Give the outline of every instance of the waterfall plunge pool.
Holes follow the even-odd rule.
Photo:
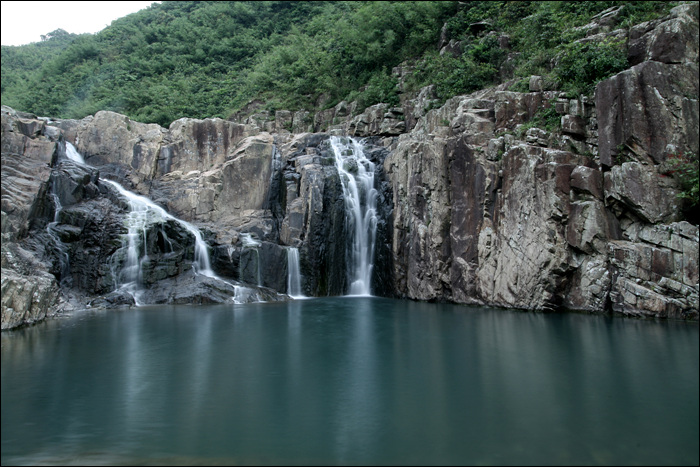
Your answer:
[[[204,306],[150,306],[120,311],[91,312],[50,320],[35,326],[2,333],[2,465],[41,464],[213,465],[220,464],[335,465],[339,464],[644,465],[698,465],[698,323],[652,321],[573,314],[540,314],[364,297],[340,297],[285,302]]]

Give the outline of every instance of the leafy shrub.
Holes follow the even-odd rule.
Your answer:
[[[628,64],[626,51],[622,42],[610,40],[599,42],[575,42],[564,46],[555,69],[555,75],[561,89],[568,93],[570,97],[576,97],[581,94],[588,95],[592,94],[597,83],[627,68]]]
[[[571,94],[590,93],[596,82],[626,67],[623,50],[610,43],[571,44],[586,32],[575,27],[587,24],[592,16],[611,7],[621,6],[618,16],[621,28],[661,16],[679,2],[647,1],[534,2],[530,1],[406,2],[317,2],[303,1],[177,2],[165,1],[115,21],[98,34],[75,36],[59,29],[47,34],[42,42],[18,47],[2,47],[2,103],[22,110],[53,117],[80,118],[99,109],[121,112],[134,119],[164,125],[183,116],[199,118],[230,115],[254,99],[268,102],[276,108],[317,110],[346,98],[370,105],[382,101],[393,105],[397,102],[396,83],[389,70],[407,60],[418,64],[415,76],[405,83],[408,92],[433,83],[441,100],[497,84],[499,78],[554,75]],[[460,57],[441,56],[434,50],[445,22],[449,39],[460,40],[464,50]],[[508,45],[502,50],[498,38],[508,35]]]
[[[356,91],[349,93],[346,99],[348,102],[357,101],[360,109],[365,108],[378,103],[387,103],[391,106],[395,106],[399,104],[399,96],[397,88],[398,80],[392,76],[385,70],[384,72],[375,74],[371,76],[368,83],[365,87],[363,91]]]
[[[526,93],[529,92],[529,79],[527,78],[521,78],[515,82],[510,86],[508,90],[514,92]]]
[[[493,85],[498,69],[489,63],[479,63],[474,60],[466,53],[457,58],[449,54],[441,56],[434,52],[427,55],[417,70],[415,77],[420,86],[428,84],[434,84],[437,97],[442,101],[456,95],[469,93]]]
[[[533,128],[539,128],[551,132],[557,131],[561,125],[561,117],[556,111],[553,103],[550,101],[550,106],[545,108],[540,108],[534,116],[530,120],[519,127],[517,133],[518,138],[522,138],[528,129]]]
[[[677,197],[687,200],[688,204],[691,209],[697,207],[700,203],[700,188],[698,159],[698,154],[694,154],[690,152],[686,152],[683,154],[673,154],[668,157],[666,163],[669,168],[665,173],[674,177],[679,183],[681,190]]]

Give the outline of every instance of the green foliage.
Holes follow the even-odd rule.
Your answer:
[[[632,2],[436,1],[414,2],[390,1],[245,1],[227,2],[165,1],[118,20],[95,35],[72,35],[60,29],[46,34],[41,42],[19,47],[2,47],[2,103],[17,109],[60,118],[81,118],[102,109],[120,112],[137,121],[154,122],[164,126],[181,117],[226,117],[255,99],[265,102],[266,109],[322,110],[342,100],[357,101],[361,108],[381,102],[398,105],[397,79],[391,74],[392,68],[409,59],[417,70],[405,85],[408,91],[433,83],[441,102],[455,95],[472,92],[513,77],[522,77],[517,89],[526,92],[526,78],[533,74],[551,76],[568,92],[589,94],[597,82],[625,66],[622,49],[615,43],[574,43],[584,32],[574,29],[589,22],[592,16],[611,7],[622,5],[617,18],[626,26],[666,14],[674,2]],[[461,55],[438,54],[436,46],[444,23],[450,38],[461,42]]]
[[[508,90],[514,92],[518,92],[525,93],[529,92],[529,79],[527,78],[523,78],[518,80],[509,87]]]
[[[538,128],[543,129],[549,132],[553,132],[559,130],[561,126],[561,116],[556,111],[553,102],[549,102],[549,106],[540,108],[530,120],[523,124],[518,128],[517,135],[519,139],[523,138],[527,130],[531,128]]]
[[[627,149],[627,145],[623,143],[619,143],[616,148],[615,159],[615,165],[621,165],[624,163],[632,160],[629,155]]]
[[[372,75],[367,84],[362,90],[358,92],[354,91],[349,93],[346,99],[348,102],[357,101],[359,108],[364,108],[379,103],[386,103],[391,106],[395,106],[399,104],[399,96],[397,88],[398,80],[389,73],[387,69],[382,72]]]
[[[690,152],[686,152],[683,154],[673,154],[669,156],[666,162],[669,168],[666,174],[671,175],[678,181],[681,191],[678,195],[679,198],[687,200],[689,206],[692,210],[700,205],[700,198],[699,161],[698,154],[694,154]]]
[[[438,98],[443,101],[455,95],[469,93],[495,84],[499,69],[505,57],[505,52],[499,47],[497,35],[487,35],[477,39],[465,40],[465,50],[458,58],[449,53],[441,55],[436,52],[426,52],[412,84],[414,89],[428,84],[435,84]]]
[[[58,29],[43,36],[43,41],[19,47],[15,46],[2,46],[1,59],[1,77],[2,103],[20,109],[24,108],[23,96],[28,92],[28,81],[32,79],[46,63],[57,57],[74,40],[80,36],[68,33],[62,29]]]
[[[624,28],[628,28],[637,24],[651,20],[667,15],[670,11],[678,2],[661,1],[656,0],[654,1],[635,1],[625,2],[621,8],[620,17],[621,22],[620,26]]]
[[[576,97],[581,94],[589,95],[593,93],[597,83],[627,68],[628,64],[626,50],[622,42],[611,41],[591,42],[575,42],[564,46],[555,71],[555,75],[562,90],[567,92],[570,97]]]
[[[596,83],[627,67],[623,44],[607,41],[601,43],[591,42],[580,43],[575,41],[583,37],[585,33],[584,25],[590,22],[593,16],[614,7],[620,7],[617,18],[621,27],[629,27],[640,22],[663,16],[679,2],[652,1],[648,2],[586,1],[588,2],[536,2],[536,8],[531,9],[529,16],[524,17],[509,31],[514,46],[520,53],[514,75],[525,77],[531,75],[550,75],[557,80],[562,89],[575,95],[592,93]]]
[[[2,102],[25,111],[65,118],[81,118],[100,109],[117,111],[137,120],[165,125],[181,117],[225,117],[254,99],[262,99],[270,107],[294,110],[333,104],[351,95],[367,105],[382,101],[397,105],[396,80],[389,71],[407,58],[417,57],[437,42],[442,23],[455,10],[456,2],[349,2],[305,1],[182,2],[166,1],[120,19],[96,35],[65,37],[61,34],[48,33],[46,43],[61,43],[62,47],[50,54],[38,55],[36,51],[41,44],[2,49]]]
[[[413,88],[417,88],[431,83],[435,84],[435,89],[437,96],[442,102],[455,95],[469,93],[493,84],[497,69],[489,64],[479,64],[466,54],[456,58],[449,54],[440,55],[435,52],[431,52],[426,55],[421,65],[414,76]]]

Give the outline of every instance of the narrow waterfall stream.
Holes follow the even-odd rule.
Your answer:
[[[350,279],[349,295],[371,296],[371,280],[374,263],[374,255],[377,226],[377,204],[378,194],[374,186],[374,175],[375,165],[365,157],[362,143],[348,137],[331,136],[330,142],[334,153],[336,166],[340,176],[344,194],[348,229],[351,236],[351,250],[348,256],[349,260],[348,272]]]
[[[195,272],[210,277],[217,277],[211,268],[207,245],[198,229],[191,224],[169,214],[162,208],[145,197],[135,194],[125,189],[118,183],[111,180],[103,180],[112,185],[130,202],[131,210],[127,221],[128,235],[128,260],[126,269],[135,268],[137,270],[126,272],[132,280],[136,279],[139,267],[139,262],[142,256],[138,254],[138,237],[144,237],[144,249],[145,245],[146,228],[147,222],[172,220],[177,222],[188,230],[195,238],[195,251],[194,264]],[[148,255],[145,250],[143,256]]]
[[[69,142],[65,142],[66,152],[66,157],[71,160],[82,165],[87,165],[83,157],[77,150],[74,145]]]
[[[54,220],[47,225],[47,232],[53,241],[54,245],[56,249],[59,262],[59,266],[60,282],[63,283],[69,275],[70,267],[70,259],[67,251],[56,230],[56,228],[60,222],[60,214],[63,208],[62,204],[59,197],[56,193],[56,178],[52,182],[53,185],[50,194],[54,204]],[[65,154],[67,159],[83,166],[87,165],[84,159],[70,142],[66,142],[65,145],[66,150]]]
[[[122,248],[126,250],[126,262],[120,271],[113,270],[115,283],[133,296],[136,304],[140,304],[138,298],[139,292],[142,287],[143,272],[142,268],[144,261],[148,260],[147,241],[147,231],[150,224],[172,220],[178,223],[191,233],[195,238],[195,247],[193,268],[195,273],[214,278],[218,278],[211,268],[207,244],[203,239],[200,231],[196,227],[189,223],[173,216],[147,198],[128,191],[115,181],[102,179],[116,188],[119,194],[128,200],[131,208],[126,220],[127,233],[124,238]],[[89,167],[82,156],[71,143],[66,142],[66,157],[74,162]],[[56,218],[61,208],[59,200],[54,195],[56,206]],[[166,234],[162,231],[164,240],[173,247]],[[57,224],[57,217],[52,224]]]
[[[244,249],[251,249],[255,251],[256,263],[256,282],[258,286],[262,286],[261,269],[259,248],[262,243],[258,240],[252,237],[251,233],[245,233],[240,235],[241,241]],[[243,270],[241,270],[238,277],[243,277]],[[241,268],[243,267],[241,261]]]
[[[53,200],[55,212],[53,221],[47,224],[47,232],[53,241],[59,261],[59,270],[60,276],[59,280],[62,284],[68,275],[70,263],[69,255],[66,251],[64,245],[56,231],[56,228],[59,223],[61,209],[63,209],[59,198],[55,193],[55,186],[51,195]]]
[[[298,248],[290,247],[287,249],[288,269],[288,275],[287,294],[293,298],[297,299],[302,298],[306,298],[301,289],[301,278],[299,262],[299,253]]]

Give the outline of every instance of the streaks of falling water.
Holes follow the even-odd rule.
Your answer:
[[[362,143],[347,137],[331,136],[331,146],[334,152],[336,166],[339,173],[343,189],[348,227],[348,231],[351,237],[351,250],[349,256],[350,295],[371,296],[371,279],[374,262],[374,255],[377,226],[377,205],[378,193],[374,186],[374,173],[375,165],[365,157]]]
[[[258,286],[262,286],[261,271],[259,248],[262,243],[258,240],[252,237],[252,235],[248,233],[243,233],[240,238],[244,248],[251,249],[255,250],[256,260],[256,278]],[[241,265],[243,264],[241,261]]]
[[[288,261],[288,281],[287,294],[295,299],[306,298],[301,289],[301,277],[299,263],[299,253],[297,248],[291,247],[287,249]]]
[[[118,276],[115,274],[116,283],[132,294],[138,306],[138,292],[141,287],[143,276],[142,264],[147,257],[146,247],[147,243],[147,232],[149,223],[170,220],[176,221],[190,232],[195,238],[195,251],[193,268],[195,272],[209,277],[216,278],[215,273],[211,269],[207,245],[203,240],[201,232],[191,224],[169,214],[162,208],[146,198],[135,194],[125,189],[119,183],[109,180],[104,180],[116,188],[120,194],[128,200],[131,208],[126,221],[128,230],[123,246],[126,250],[126,263]],[[144,245],[142,255],[140,245]]]
[[[50,237],[53,241],[59,263],[59,280],[62,284],[67,279],[70,267],[69,256],[65,249],[65,247],[58,234],[56,228],[59,223],[62,207],[58,194],[57,196],[55,186],[54,187],[51,194],[54,204],[54,218],[52,222],[48,223],[46,230]],[[55,183],[55,178],[52,183]]]
[[[74,145],[69,142],[66,142],[66,155],[68,159],[78,163],[82,165],[86,165],[86,162],[82,156],[77,150]]]
[[[58,193],[57,195],[56,179],[52,178],[52,188],[50,193],[54,206],[54,217],[52,222],[48,223],[46,230],[53,242],[58,259],[59,265],[59,282],[64,283],[68,277],[70,272],[70,262],[69,255],[57,231],[57,227],[60,222],[60,214],[63,208]],[[65,145],[67,159],[83,166],[86,164],[82,156],[70,142],[66,142]]]

